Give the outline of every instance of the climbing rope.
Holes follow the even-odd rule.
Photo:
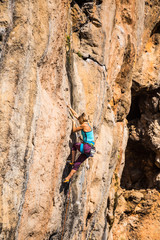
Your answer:
[[[65,227],[67,216],[68,210],[70,199],[71,184],[71,181],[69,184],[69,187],[67,195],[67,202],[66,207],[64,220],[62,228],[61,240],[63,240]],[[71,111],[70,110],[69,108],[69,115],[73,120],[74,118],[74,117]],[[68,105],[67,102],[66,105]]]
[[[61,239],[62,240],[63,240],[64,233],[66,220],[67,219],[68,205],[69,207],[70,194],[71,184],[70,182],[69,187],[67,195],[67,203],[66,208],[64,221],[62,230]]]

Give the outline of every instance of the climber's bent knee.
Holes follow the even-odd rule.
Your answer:
[[[73,151],[79,150],[80,152],[80,147],[81,143],[75,143],[72,148],[72,152]]]
[[[73,168],[73,170],[77,171],[81,164],[82,163],[89,157],[84,154],[81,154],[75,162]]]

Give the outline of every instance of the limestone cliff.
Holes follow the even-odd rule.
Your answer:
[[[159,223],[160,155],[160,74],[159,70],[160,50],[160,0],[75,0],[71,1],[29,0],[0,0],[0,71],[0,154],[1,162],[0,189],[0,239],[5,240],[48,240],[69,239],[73,240],[84,239],[92,240],[109,239],[151,239],[156,240],[160,233]],[[97,151],[94,157],[85,161],[72,179],[68,195],[68,185],[64,186],[62,180],[70,170],[66,162],[76,137],[72,132],[72,122],[65,103],[70,104],[80,114],[85,111],[89,115],[95,134]],[[148,223],[156,225],[149,230]]]

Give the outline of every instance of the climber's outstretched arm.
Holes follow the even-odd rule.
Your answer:
[[[83,124],[77,127],[76,126],[75,122],[74,121],[73,119],[72,122],[72,130],[73,132],[77,132],[83,129]]]
[[[78,115],[68,104],[67,107],[68,107],[75,118],[78,119]]]

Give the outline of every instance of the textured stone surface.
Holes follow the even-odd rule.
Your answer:
[[[118,202],[118,206],[115,213],[115,221],[113,227],[113,239],[151,239],[155,240],[159,239],[160,227],[159,223],[160,213],[159,197],[159,192],[155,190],[146,190],[136,191],[132,190],[130,191],[119,191],[118,193],[119,197]]]
[[[159,121],[160,114],[159,109],[159,55],[160,48],[159,45],[160,28],[159,30],[159,13],[160,5],[158,1],[141,1],[141,11],[138,16],[141,21],[141,26],[137,32],[140,38],[136,50],[135,60],[132,71],[132,102],[129,114],[127,117],[129,132],[129,139],[126,150],[125,159],[125,166],[121,181],[117,183],[118,187],[115,191],[111,187],[111,204],[108,216],[112,216],[109,220],[112,225],[113,223],[113,235],[111,231],[108,239],[158,239],[160,234],[159,223],[159,193],[154,190],[145,190],[156,188],[159,192],[159,149],[160,145],[159,136],[160,132]],[[113,212],[115,199],[115,193],[118,200],[117,209]],[[118,186],[121,184],[122,189]]]
[[[0,1],[0,60],[1,64],[0,99],[0,156],[1,160],[0,191],[0,239],[9,240],[40,240],[44,239],[54,240],[61,239],[63,233],[63,239],[93,239],[97,240],[116,239],[122,234],[122,238],[132,239],[135,232],[135,239],[147,239],[149,219],[155,216],[151,233],[154,240],[159,234],[159,216],[151,206],[151,203],[157,210],[159,193],[155,190],[146,190],[146,188],[155,188],[159,191],[160,183],[159,157],[160,153],[160,126],[159,77],[160,5],[158,0],[123,0],[69,1],[65,0],[48,1],[44,0],[28,1],[8,1]],[[95,134],[97,152],[94,157],[84,162],[73,178],[71,184],[68,198],[68,186],[62,185],[62,179],[69,171],[66,161],[70,154],[71,146],[75,140],[75,134],[71,134],[71,120],[65,103],[69,104],[80,114],[86,110],[92,123]],[[144,214],[140,228],[137,217]],[[136,207],[135,219],[130,218],[130,214],[134,213]],[[119,211],[123,211],[124,223]],[[127,201],[131,201],[128,211]],[[130,234],[130,224],[134,225]],[[154,225],[157,232],[153,235]]]

